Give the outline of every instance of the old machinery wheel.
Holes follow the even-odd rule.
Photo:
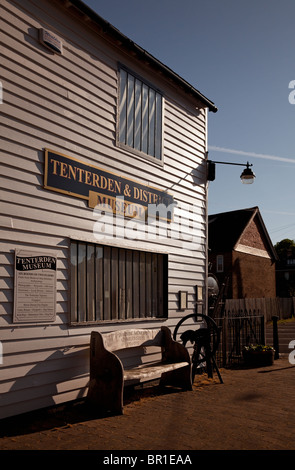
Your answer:
[[[197,314],[190,314],[182,318],[175,327],[173,335],[174,340],[182,342],[185,347],[189,341],[193,345],[192,362],[192,380],[194,380],[197,369],[202,365],[205,364],[206,366],[208,377],[213,377],[213,366],[214,366],[222,384],[222,380],[216,363],[215,356],[217,350],[220,342],[220,331],[215,321],[209,316],[202,314]],[[190,324],[190,329],[185,329],[185,323]]]

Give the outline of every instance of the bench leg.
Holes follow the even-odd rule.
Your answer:
[[[88,403],[99,413],[106,414],[106,413],[115,414],[123,414],[123,382],[116,383],[116,381],[104,381],[97,379],[92,379],[89,384],[87,399]]]
[[[87,400],[90,405],[99,413],[104,413],[123,414],[123,367],[121,362],[117,356],[104,348],[102,336],[99,332],[92,332],[91,335],[90,360],[90,379]]]
[[[185,367],[168,372],[163,373],[160,380],[160,386],[166,386],[171,385],[169,386],[179,387],[185,390],[192,390],[192,385],[191,366],[189,365]]]

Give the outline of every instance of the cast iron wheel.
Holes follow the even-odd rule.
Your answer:
[[[192,380],[194,380],[197,368],[202,364],[206,363],[207,373],[209,377],[213,377],[212,362],[217,370],[220,380],[222,382],[215,360],[215,354],[218,348],[220,340],[220,331],[215,321],[209,316],[201,314],[189,314],[181,319],[175,327],[173,335],[174,340],[179,341],[181,340],[185,347],[189,340],[193,346],[192,361]],[[198,329],[190,329],[183,331],[183,327],[181,330],[181,334],[179,331],[180,327],[189,320],[194,320],[199,327]]]

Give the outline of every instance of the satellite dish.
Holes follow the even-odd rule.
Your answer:
[[[209,274],[208,279],[208,293],[209,297],[212,296],[218,296],[219,292],[219,287],[217,279],[211,274]]]
[[[215,308],[219,293],[219,287],[218,282],[214,275],[210,274],[208,276],[208,303],[209,315],[213,315],[214,310]]]

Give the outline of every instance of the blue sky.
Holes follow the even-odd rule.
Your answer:
[[[251,162],[256,176],[255,184],[243,186],[239,177],[243,167],[216,165],[216,181],[209,183],[209,214],[258,206],[273,244],[285,238],[295,239],[295,187],[294,183],[295,165],[295,104],[291,103],[295,93],[295,0],[148,0],[84,0],[87,5],[127,36],[181,76],[216,104],[219,110],[216,114],[209,113],[209,156],[211,160],[241,163]]]

